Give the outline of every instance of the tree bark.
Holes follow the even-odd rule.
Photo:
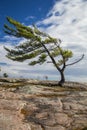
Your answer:
[[[59,86],[63,86],[63,85],[65,81],[64,71],[62,69],[60,72],[61,78],[58,84]]]

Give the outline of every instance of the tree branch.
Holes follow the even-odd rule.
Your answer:
[[[66,69],[66,64],[65,59],[61,50],[59,45],[56,44],[58,43],[55,43],[59,50],[63,60],[63,66],[61,70],[62,71],[64,71],[65,67]],[[59,38],[59,43],[61,43],[61,40]]]
[[[79,62],[84,58],[84,53],[81,57],[81,58],[74,62],[69,64],[66,64],[66,66],[74,65],[75,64]]]
[[[51,55],[50,52],[43,42],[41,42],[42,45],[48,54],[48,55],[51,59],[53,64],[54,64],[58,71],[62,71],[61,70],[58,66],[55,60]]]

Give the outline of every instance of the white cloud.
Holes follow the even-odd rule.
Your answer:
[[[19,39],[13,36],[6,35],[1,39],[7,40],[5,41],[10,41],[17,40]]]
[[[72,67],[74,68],[70,67],[71,71],[68,72],[68,75],[73,72],[76,67],[80,72],[81,69],[87,73],[87,65],[86,67],[87,61],[87,1],[81,0],[71,0],[73,1],[67,0],[62,0],[60,1],[56,1],[56,2],[53,7],[48,13],[46,18],[44,20],[37,22],[37,25],[44,31],[57,38],[60,38],[63,42],[63,47],[69,48],[74,52],[75,56],[75,58],[77,58],[82,54],[83,54],[84,52],[85,56],[84,60],[77,64]],[[85,75],[85,79],[83,75],[82,78],[83,76],[82,80],[86,79],[87,81],[87,75]],[[81,81],[80,75],[83,73],[79,73],[79,77],[76,79],[80,79]],[[75,80],[75,75],[73,77]]]
[[[28,16],[24,19],[27,21],[30,19],[35,19],[37,17],[33,16]]]
[[[81,44],[84,42],[86,45],[87,37],[86,39],[87,35],[87,12],[86,14],[87,10],[87,4],[86,4],[87,2],[83,2],[82,0],[72,0],[74,1],[67,0],[63,0],[60,2],[56,2],[54,6],[50,11],[47,16],[48,16],[47,18],[42,21],[41,21],[37,24],[44,25],[52,25],[47,27],[49,28],[45,28],[46,32],[50,33],[52,36],[57,37],[63,39],[64,42],[70,42],[74,43]],[[64,3],[67,2],[67,4]],[[55,14],[59,13],[58,14],[58,15]]]

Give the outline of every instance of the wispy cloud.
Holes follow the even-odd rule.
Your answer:
[[[27,21],[31,19],[35,19],[37,17],[33,16],[28,16],[24,19]]]
[[[81,0],[72,0],[74,1],[67,0],[63,0],[61,1],[56,1],[56,2],[52,9],[48,12],[47,16],[44,20],[37,22],[37,26],[44,31],[57,38],[60,38],[63,42],[63,47],[70,48],[75,54],[75,58],[79,56],[83,53],[85,54],[85,56],[84,60],[80,63],[79,62],[79,67],[84,70],[84,68],[86,72],[87,68],[87,67],[85,68],[82,67],[86,65],[84,64],[87,64],[87,12],[87,1]],[[70,71],[74,71],[74,69],[73,70]],[[74,67],[75,69],[76,65],[75,67]]]
[[[67,78],[69,79],[69,75],[72,74],[72,78],[77,80],[84,81],[82,80],[87,80],[87,65],[86,67],[87,61],[87,12],[87,1],[85,0],[71,0],[73,1],[67,0],[62,0],[60,1],[56,1],[52,9],[48,12],[47,16],[44,20],[37,22],[37,26],[43,31],[44,31],[57,38],[59,38],[63,41],[62,45],[63,47],[71,49],[74,53],[74,57],[78,59],[81,54],[85,53],[85,57],[84,60],[77,64],[72,67],[68,68],[66,71]],[[71,73],[74,71],[74,74]],[[85,73],[82,73],[83,72]],[[76,75],[78,76],[75,76]],[[77,77],[79,78],[76,78]]]
[[[40,11],[43,9],[40,7],[37,9]]]
[[[86,14],[87,10],[87,1],[77,0],[69,1],[71,0],[63,0],[59,2],[57,1],[53,7],[49,12],[47,15],[47,18],[42,21],[38,22],[37,25],[43,26],[41,25],[47,26],[48,24],[48,27],[43,30],[45,31],[46,29],[46,32],[51,34],[51,35],[55,37],[60,38],[66,43],[67,43],[67,44],[71,42],[75,44],[75,43],[83,46],[86,46],[81,44],[84,42],[86,45],[87,39],[87,12]]]

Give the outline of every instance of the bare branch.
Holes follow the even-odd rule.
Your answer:
[[[75,64],[79,62],[84,58],[84,53],[81,57],[81,58],[74,62],[69,64],[66,64],[66,66],[74,65]]]

